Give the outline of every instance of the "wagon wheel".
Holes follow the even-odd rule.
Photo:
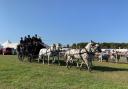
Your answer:
[[[20,54],[22,55],[18,55],[18,59],[23,62],[24,59],[24,55]]]
[[[32,54],[29,54],[28,57],[28,61],[31,62],[32,62],[33,57]]]

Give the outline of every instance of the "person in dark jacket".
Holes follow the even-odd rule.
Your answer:
[[[22,37],[21,36],[20,44],[24,44],[24,41]]]

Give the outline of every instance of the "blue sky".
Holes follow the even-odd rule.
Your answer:
[[[64,44],[69,44],[77,42],[87,42],[91,40],[93,40],[97,42],[128,42],[128,0],[0,0],[0,42],[3,42],[9,39],[10,40],[14,42],[18,42],[21,36],[24,36],[29,34],[32,35],[37,34],[42,37],[45,42],[49,44],[56,43],[58,42]]]

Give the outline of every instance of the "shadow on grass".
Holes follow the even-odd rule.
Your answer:
[[[128,71],[128,68],[114,68],[114,67],[107,67],[107,66],[93,66],[92,71],[101,71],[101,72]],[[60,63],[60,65],[58,65],[59,64],[57,60],[53,64],[58,65],[58,66],[66,66],[66,62],[62,60],[59,60]],[[83,65],[83,67],[81,68],[81,70],[87,70],[87,68],[86,65]],[[71,64],[72,66],[76,66],[76,63]],[[47,64],[47,60],[45,60],[45,64]],[[52,64],[52,60],[50,60],[50,64]],[[39,62],[42,63],[42,61]],[[71,65],[69,64],[69,65]]]
[[[124,68],[116,68],[103,66],[94,66],[93,69],[94,70],[105,72],[106,71],[110,72],[117,71],[128,71],[128,69]]]
[[[104,66],[94,66],[92,69],[92,71],[99,71],[104,72],[108,72],[121,71],[128,71],[128,68],[117,68]],[[62,64],[59,66],[65,66],[67,64],[65,62],[60,60],[60,64]],[[88,69],[87,68],[86,65],[82,65],[84,66],[80,69],[84,71]],[[72,65],[72,66],[76,66],[76,63],[75,63],[73,64]],[[56,60],[55,64],[57,65],[58,63]]]
[[[66,62],[62,61],[64,60],[59,60],[60,64],[60,66],[66,66]],[[58,61],[57,60],[53,63],[57,65],[58,65]]]

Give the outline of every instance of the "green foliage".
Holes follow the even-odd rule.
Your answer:
[[[72,48],[77,48],[77,44],[75,43],[73,43]]]

